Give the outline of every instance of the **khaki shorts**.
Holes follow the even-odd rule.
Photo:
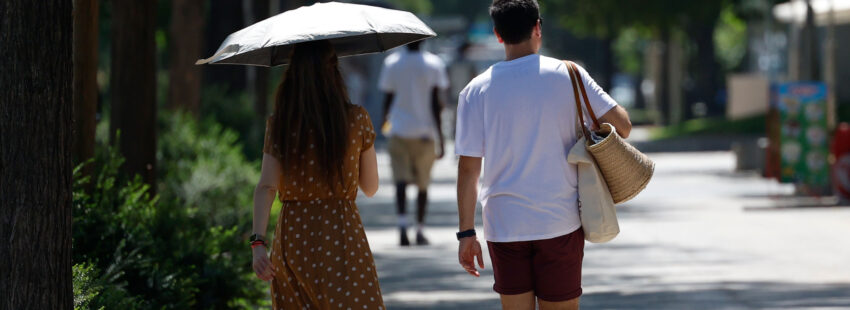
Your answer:
[[[431,168],[436,158],[434,141],[430,139],[418,138],[412,138],[390,137],[388,143],[388,149],[390,156],[394,183],[414,183],[421,189],[427,188],[430,182]]]

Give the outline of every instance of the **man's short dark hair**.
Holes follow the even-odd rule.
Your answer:
[[[529,39],[534,28],[540,18],[538,1],[534,0],[494,0],[489,11],[495,26],[495,30],[506,44],[517,44]]]

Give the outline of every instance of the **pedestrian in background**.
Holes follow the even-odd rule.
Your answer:
[[[475,208],[478,198],[483,206],[484,237],[487,241],[495,279],[494,290],[500,294],[503,309],[534,309],[537,303],[541,309],[577,309],[581,288],[581,270],[584,246],[584,236],[579,216],[576,167],[567,162],[567,155],[578,139],[576,106],[567,66],[560,60],[537,54],[542,42],[541,20],[537,0],[494,0],[490,8],[496,35],[505,48],[506,58],[473,79],[460,94],[458,100],[458,117],[455,152],[460,156],[458,172],[459,244],[459,261],[465,270],[475,276],[480,275],[474,264],[484,267],[481,250],[474,228]],[[631,126],[627,112],[599,87],[584,69],[579,67],[593,110],[601,121],[613,124],[624,138],[628,136]],[[483,169],[480,196],[477,186]]]
[[[360,309],[380,309],[384,307],[374,262],[355,201],[359,186],[367,196],[373,196],[378,188],[377,160],[373,145],[375,134],[367,111],[363,107],[351,104],[338,68],[338,58],[331,44],[326,40],[297,43],[293,49],[291,61],[277,90],[273,115],[267,120],[260,181],[255,189],[252,244],[254,269],[258,277],[271,283],[273,309],[324,309],[348,307]],[[277,223],[269,259],[264,236],[272,203],[277,194],[283,204]]]
[[[406,189],[408,184],[413,183],[418,187],[417,203],[417,225],[416,244],[427,245],[428,241],[423,232],[428,200],[428,187],[430,183],[431,169],[435,160],[443,157],[445,146],[444,139],[440,129],[442,105],[440,101],[440,93],[449,87],[444,64],[438,56],[421,50],[421,40],[407,45],[407,49],[388,56],[385,60],[379,80],[379,88],[385,93],[384,110],[384,133],[388,138],[388,150],[390,155],[393,178],[396,185],[396,197],[400,242],[402,246],[410,245],[407,233],[408,219],[406,213]],[[435,150],[435,136],[439,143],[439,148]]]

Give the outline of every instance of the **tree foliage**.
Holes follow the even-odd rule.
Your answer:
[[[388,0],[388,2],[394,6],[398,9],[403,10],[410,11],[417,14],[422,14],[427,15],[432,13],[433,7],[431,1],[427,0]]]

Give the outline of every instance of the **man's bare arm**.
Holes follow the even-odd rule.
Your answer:
[[[632,126],[628,113],[625,109],[618,105],[613,108],[606,113],[599,119],[600,123],[609,123],[613,125],[618,133],[621,137],[626,138],[629,136]]]
[[[476,157],[460,156],[458,167],[457,192],[457,197],[459,221],[459,231],[474,229],[475,215],[475,210],[478,194],[477,183],[480,175],[481,169],[482,158]]]
[[[441,99],[440,94],[440,90],[438,87],[434,87],[431,94],[432,102],[431,109],[432,115],[434,119],[438,134],[439,144],[439,152],[437,155],[438,159],[443,157],[445,150],[445,142],[444,137],[442,131],[442,122],[441,113],[444,106]]]
[[[388,114],[390,110],[394,97],[394,93],[390,92],[385,92],[383,115],[382,124],[387,122],[388,120]]]
[[[459,231],[463,231],[474,229],[475,215],[475,209],[477,201],[477,184],[481,169],[482,158],[478,157],[473,157],[461,156],[459,161],[457,187],[457,192],[459,223]],[[476,260],[479,268],[484,268],[482,252],[480,244],[475,236],[460,239],[458,255],[459,262],[466,272],[476,277],[481,276],[475,265]]]

